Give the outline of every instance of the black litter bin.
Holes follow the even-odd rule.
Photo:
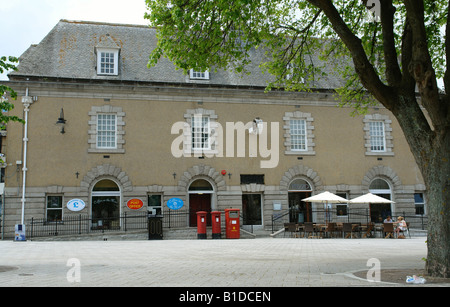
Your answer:
[[[148,218],[148,240],[162,240],[163,238],[162,217],[163,216],[153,215],[149,215]]]

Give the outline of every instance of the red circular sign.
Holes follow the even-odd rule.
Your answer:
[[[142,201],[143,200],[137,199],[130,199],[127,203],[127,207],[130,209],[134,210],[138,210],[142,208],[144,205]]]

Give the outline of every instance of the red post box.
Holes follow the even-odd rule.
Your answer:
[[[205,239],[207,238],[206,229],[207,223],[206,218],[207,212],[203,211],[198,211],[197,214],[197,229],[198,239]]]
[[[226,234],[226,238],[229,239],[239,239],[240,237],[240,223],[239,216],[240,210],[238,209],[225,209],[225,214]]]
[[[213,211],[211,212],[212,226],[212,239],[221,239],[221,213],[218,211]]]

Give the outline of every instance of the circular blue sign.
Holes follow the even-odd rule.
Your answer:
[[[173,210],[177,210],[183,207],[184,204],[182,199],[178,198],[172,198],[168,200],[167,203],[168,208]]]
[[[67,208],[72,211],[80,211],[84,209],[85,207],[85,203],[83,200],[79,199],[71,199],[67,204]]]

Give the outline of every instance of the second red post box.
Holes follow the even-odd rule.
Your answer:
[[[239,239],[240,237],[240,223],[239,216],[240,210],[238,209],[233,209],[229,208],[231,209],[225,209],[226,238],[229,239]]]
[[[197,229],[198,239],[206,239],[207,237],[206,230],[207,222],[206,220],[207,212],[203,211],[198,211],[197,214]]]
[[[220,239],[221,237],[221,213],[218,211],[213,211],[211,212],[212,224],[212,239]]]

